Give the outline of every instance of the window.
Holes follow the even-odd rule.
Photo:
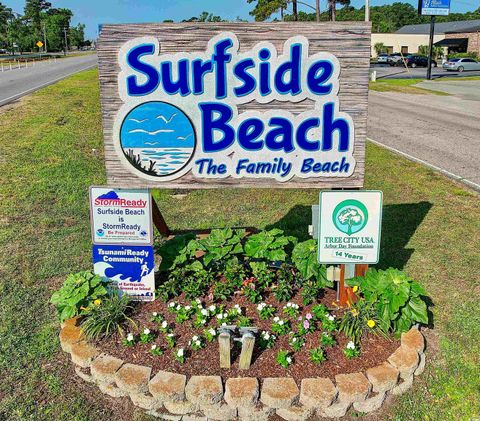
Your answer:
[[[393,46],[386,46],[385,49],[386,47],[386,51],[388,54],[392,54],[393,52]]]
[[[401,52],[403,55],[407,55],[408,53],[408,46],[402,46],[401,48]]]

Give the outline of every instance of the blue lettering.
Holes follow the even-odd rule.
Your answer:
[[[142,73],[147,77],[147,81],[142,85],[138,85],[137,77],[133,75],[126,78],[127,90],[128,95],[137,96],[148,95],[156,89],[159,83],[160,79],[158,72],[154,67],[139,60],[142,56],[155,54],[155,46],[152,44],[144,44],[130,50],[127,56],[127,61],[130,67],[135,70]]]
[[[297,129],[296,140],[299,147],[307,151],[318,151],[320,148],[320,144],[318,140],[312,141],[307,140],[307,134],[310,129],[319,126],[320,122],[319,118],[311,118],[302,122]]]
[[[292,135],[293,129],[291,122],[284,118],[274,117],[269,120],[269,126],[277,125],[279,127],[273,129],[268,132],[265,139],[265,143],[267,147],[271,150],[282,150],[282,149],[286,152],[290,152],[294,150]],[[277,140],[278,137],[281,140]]]
[[[300,75],[301,63],[301,54],[302,48],[301,44],[295,44],[291,46],[291,60],[285,62],[280,65],[275,73],[275,87],[278,92],[282,94],[286,94],[290,93],[293,95],[298,95],[301,91],[300,83],[301,79]],[[290,79],[287,83],[285,80],[285,74],[289,72]]]
[[[213,63],[209,60],[204,62],[202,59],[197,59],[193,61],[193,91],[194,95],[201,95],[204,91],[204,74],[212,72],[213,68]]]
[[[307,75],[307,83],[310,90],[312,92],[319,95],[325,95],[330,93],[332,89],[332,83],[324,84],[329,80],[333,73],[333,64],[329,61],[316,61],[309,69]]]
[[[202,128],[203,148],[204,152],[215,152],[220,151],[229,147],[234,143],[235,135],[233,128],[227,124],[231,119],[233,115],[232,109],[228,106],[220,103],[203,103],[199,104],[202,115]],[[222,133],[222,137],[220,140],[216,140],[214,135],[215,131]],[[215,114],[219,117],[215,119]]]
[[[344,152],[349,150],[350,127],[347,121],[342,118],[334,119],[334,103],[326,103],[323,109],[323,138],[322,151],[327,151],[332,149],[333,145],[333,134],[336,129],[339,133],[339,139],[338,152]]]
[[[259,55],[260,59],[265,62],[260,63],[259,67],[260,79],[259,83],[260,89],[260,95],[265,96],[272,92],[270,86],[270,63],[267,61],[270,57],[270,50],[263,48],[265,49],[260,50]]]
[[[234,88],[234,94],[239,97],[245,96],[251,93],[255,90],[256,86],[256,81],[254,77],[247,72],[247,68],[248,69],[255,67],[254,60],[250,58],[241,61],[235,65],[233,71],[235,76],[243,82],[243,85],[238,87]]]
[[[163,80],[163,87],[166,93],[171,95],[180,92],[182,96],[188,95],[190,93],[188,71],[188,60],[185,59],[178,61],[178,80],[174,82],[172,79],[172,62],[164,62],[161,64],[161,68]]]
[[[260,120],[256,118],[247,119],[240,124],[238,131],[238,140],[240,144],[244,149],[251,150],[261,150],[263,146],[263,140],[255,140],[263,133],[264,129],[264,123]]]
[[[231,39],[225,39],[215,44],[214,49],[214,53],[211,60],[215,61],[216,77],[216,98],[221,99],[225,98],[227,93],[226,63],[230,62],[232,57],[231,54],[227,54],[226,50],[232,47],[233,43]]]

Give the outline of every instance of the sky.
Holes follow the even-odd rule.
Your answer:
[[[104,23],[127,23],[160,22],[166,19],[177,21],[199,15],[203,11],[208,11],[220,16],[225,19],[234,19],[238,17],[244,19],[253,20],[249,13],[253,6],[246,0],[49,0],[54,7],[71,9],[74,13],[73,26],[80,22],[86,24],[86,37],[94,40],[98,35],[98,25]],[[451,12],[464,12],[474,10],[480,6],[480,0],[451,0],[452,5]],[[0,0],[0,2],[10,7],[17,12],[22,13],[24,8],[25,0]],[[400,0],[369,0],[372,6],[392,3]],[[352,6],[359,7],[364,4],[364,0],[352,0]],[[327,0],[321,0],[321,11],[326,9]],[[416,7],[418,0],[405,0]],[[300,10],[312,11],[305,6],[299,5]],[[315,0],[304,0],[305,3],[315,4]]]

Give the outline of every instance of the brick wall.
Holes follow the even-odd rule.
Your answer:
[[[480,57],[480,30],[479,32],[461,33],[450,33],[445,34],[445,39],[449,39],[468,38],[468,43],[467,52],[474,52],[478,54]]]

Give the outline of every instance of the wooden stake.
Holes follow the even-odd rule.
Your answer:
[[[251,335],[245,335],[242,340],[242,348],[239,363],[239,369],[246,370],[250,368],[254,348],[255,340],[255,336]]]
[[[152,196],[152,212],[153,222],[158,230],[162,236],[166,237],[170,236],[171,232],[167,225],[165,220],[156,202]]]
[[[338,304],[341,308],[342,307],[346,306],[348,303],[348,296],[347,287],[345,287],[345,265],[341,263],[340,268],[340,278],[338,282]]]
[[[219,336],[219,344],[220,364],[220,368],[227,368],[227,369],[231,368],[231,358],[230,354],[231,348],[231,337],[230,333],[226,332],[222,332]]]

